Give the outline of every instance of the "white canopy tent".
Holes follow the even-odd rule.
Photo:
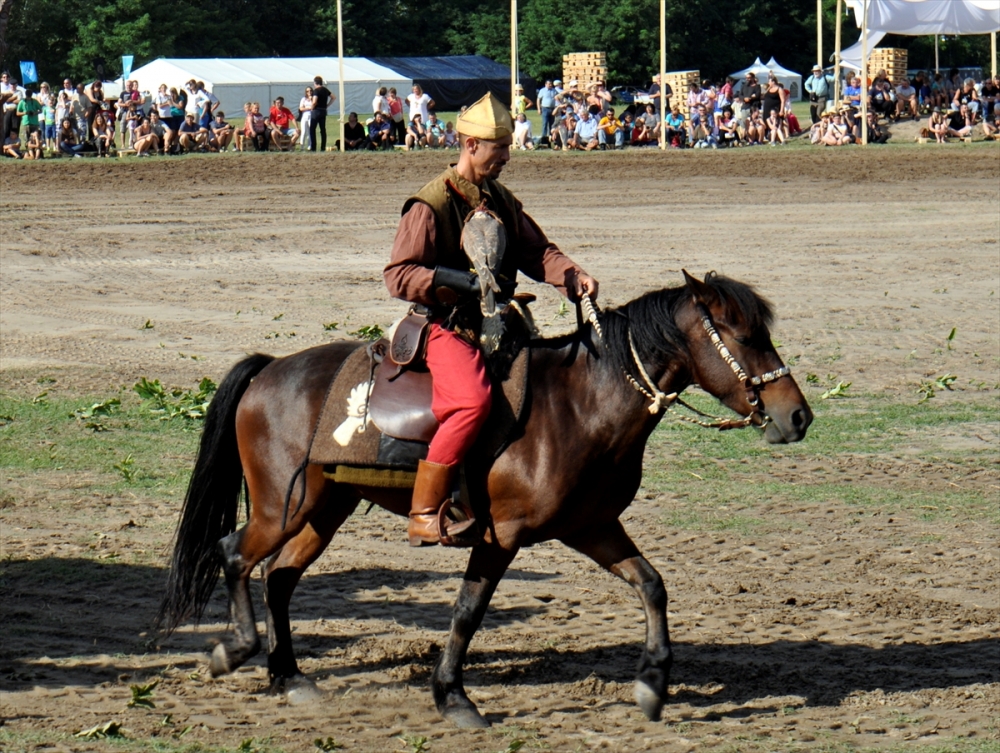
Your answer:
[[[800,99],[802,95],[802,75],[784,68],[773,58],[766,64],[761,62],[759,56],[751,66],[729,75],[741,81],[736,86],[738,92],[741,87],[741,82],[749,72],[753,72],[759,81],[764,82],[769,73],[773,73],[784,88],[789,90],[789,96],[793,99]]]
[[[228,117],[242,117],[244,102],[259,101],[265,113],[275,98],[282,95],[288,108],[295,111],[306,86],[312,86],[314,76],[320,75],[336,95],[339,78],[337,57],[305,58],[159,59],[133,71],[129,78],[138,81],[140,91],[154,94],[161,84],[179,88],[192,79],[204,82],[207,89],[216,95]],[[377,88],[381,86],[394,87],[404,95],[412,87],[412,81],[392,70],[364,58],[350,58],[344,57],[344,88],[345,110],[368,114]]]

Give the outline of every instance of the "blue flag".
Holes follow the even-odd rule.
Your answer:
[[[123,79],[128,79],[131,73],[134,59],[134,55],[122,55],[122,67],[123,73],[122,75]]]
[[[39,82],[35,63],[32,61],[20,61],[21,81],[22,85]]]

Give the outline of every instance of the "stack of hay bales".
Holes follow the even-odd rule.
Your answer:
[[[690,116],[690,109],[687,104],[687,98],[689,90],[689,84],[694,83],[700,85],[701,82],[699,69],[690,71],[677,71],[665,73],[665,83],[669,85],[673,93],[670,99],[671,106],[677,105],[686,118]]]
[[[577,80],[581,89],[586,89],[593,84],[599,82],[607,84],[607,70],[606,54],[602,52],[585,52],[581,53],[571,53],[563,56],[563,74],[562,78],[564,86],[573,80]]]
[[[868,76],[869,82],[875,78],[879,70],[885,69],[888,80],[895,86],[903,78],[907,76],[908,58],[908,50],[899,48],[875,48],[870,55],[868,65]]]

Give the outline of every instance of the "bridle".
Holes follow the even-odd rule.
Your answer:
[[[758,376],[749,376],[723,342],[713,323],[706,307],[699,303],[698,308],[704,329],[720,356],[730,367],[745,389],[747,402],[752,408],[751,413],[739,420],[717,418],[703,412],[683,401],[677,392],[668,394],[661,391],[645,369],[632,338],[631,329],[627,327],[629,345],[633,362],[644,383],[643,385],[625,370],[625,376],[630,385],[651,402],[647,409],[653,415],[670,410],[675,404],[679,404],[701,417],[711,420],[705,421],[695,417],[672,413],[675,418],[707,428],[723,430],[746,427],[758,421],[757,425],[762,428],[772,420],[760,406],[760,389],[764,385],[790,375],[790,368],[786,365]]]

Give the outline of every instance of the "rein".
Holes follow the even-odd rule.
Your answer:
[[[640,384],[628,371],[624,372],[626,379],[630,385],[652,403],[647,408],[652,415],[657,415],[663,411],[669,411],[676,404],[681,405],[696,415],[709,420],[705,421],[695,417],[672,413],[675,418],[707,428],[715,428],[721,431],[750,426],[758,415],[763,428],[770,421],[770,417],[759,409],[759,388],[765,384],[790,375],[790,368],[786,365],[758,376],[749,376],[725,345],[713,324],[706,308],[699,303],[699,311],[704,329],[721,357],[731,368],[746,390],[746,398],[753,411],[744,418],[736,420],[714,417],[701,411],[682,400],[677,392],[668,394],[661,391],[645,369],[632,338],[631,329],[627,328],[631,357],[644,384]]]

